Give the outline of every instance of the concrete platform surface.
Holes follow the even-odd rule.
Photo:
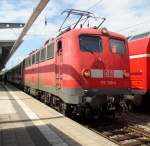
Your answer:
[[[10,85],[4,86],[0,85],[0,146],[117,146],[113,143],[86,128],[72,120],[64,116],[53,109],[47,106],[30,96],[16,88]]]

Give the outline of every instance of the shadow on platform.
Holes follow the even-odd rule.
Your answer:
[[[3,91],[7,91],[7,88],[6,90],[5,86],[9,86],[13,87],[14,86],[8,83],[6,83],[0,82],[0,92]],[[19,91],[19,89],[15,87],[10,89],[12,90],[10,91]]]
[[[60,137],[62,141],[58,140],[58,138],[56,136],[52,135],[49,136],[49,138],[50,144],[48,141],[40,131],[39,129],[45,128],[43,126],[39,126],[38,128],[33,125],[34,126],[18,127],[17,128],[10,126],[13,128],[9,128],[7,129],[6,127],[0,131],[0,145],[5,146],[5,145],[10,146],[45,146],[50,146],[54,144],[54,143],[57,144],[64,146],[64,143],[66,143],[71,146],[81,146],[81,144],[80,144],[69,136],[64,133],[52,125],[48,127],[52,130],[52,134],[53,132],[59,137]]]

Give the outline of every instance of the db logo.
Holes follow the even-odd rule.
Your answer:
[[[113,70],[104,70],[104,77],[114,77],[114,73]]]

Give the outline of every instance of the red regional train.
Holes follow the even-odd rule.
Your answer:
[[[104,28],[100,29],[97,27],[82,28],[78,28],[68,29],[63,32],[54,39],[49,40],[39,49],[33,52],[27,57],[19,65],[12,69],[7,72],[7,78],[9,82],[14,82],[20,86],[24,87],[25,91],[35,96],[56,109],[61,112],[68,115],[72,114],[81,115],[97,114],[111,112],[121,112],[127,110],[126,102],[125,104],[124,99],[124,94],[129,94],[130,83],[129,76],[129,66],[128,51],[127,38],[117,33],[111,32]]]
[[[150,63],[150,32],[146,32],[146,33],[136,35],[129,38],[129,52],[130,68],[131,80],[131,84],[132,94],[135,96],[130,96],[136,106],[140,106],[143,105],[145,106],[149,104],[150,102]],[[149,106],[150,108],[150,105]]]

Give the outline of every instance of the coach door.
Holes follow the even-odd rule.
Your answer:
[[[63,62],[62,57],[63,50],[62,45],[62,40],[58,40],[57,42],[57,46],[56,59],[56,65],[55,69],[56,81],[55,79],[56,83],[56,89],[58,89],[56,90],[61,89],[62,79],[62,60]]]

